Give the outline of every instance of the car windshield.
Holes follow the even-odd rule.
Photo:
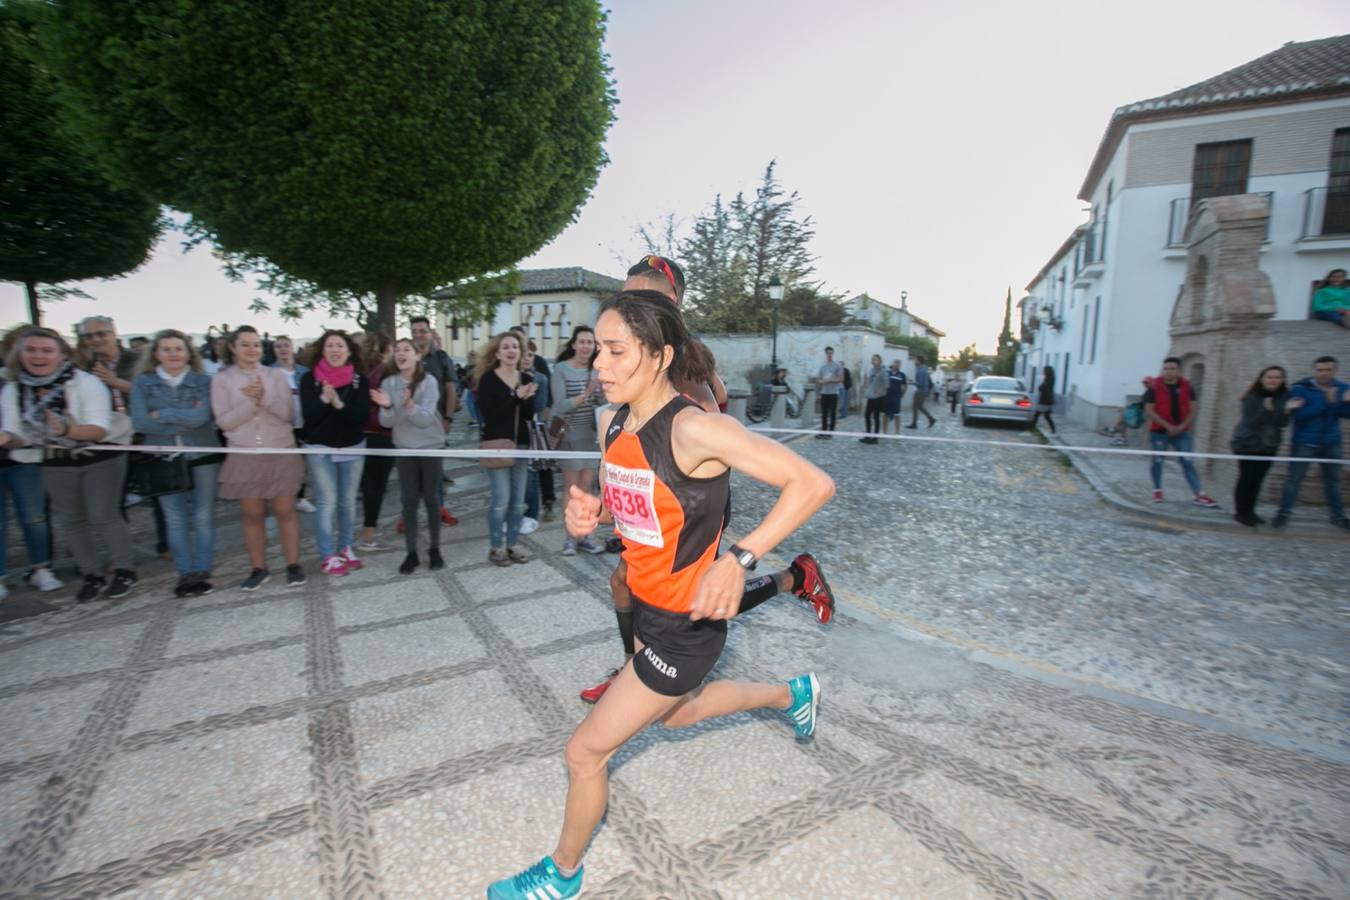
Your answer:
[[[1004,391],[1015,392],[1024,390],[1020,381],[1012,378],[1002,377],[983,377],[976,382],[975,388],[979,390],[992,391]]]

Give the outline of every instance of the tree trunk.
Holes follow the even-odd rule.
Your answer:
[[[385,283],[377,290],[377,304],[376,321],[377,329],[393,338],[396,334],[397,322],[397,306],[400,295],[396,283]]]
[[[25,286],[30,320],[33,325],[37,326],[41,324],[41,315],[37,290],[37,283],[34,281],[26,281]]]

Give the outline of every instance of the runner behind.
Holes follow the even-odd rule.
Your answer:
[[[688,337],[678,309],[659,293],[627,290],[606,301],[596,327],[600,349],[594,364],[606,398],[619,408],[602,419],[602,478],[605,506],[595,496],[572,487],[565,515],[567,531],[578,539],[592,532],[600,521],[613,519],[623,536],[639,651],[569,739],[565,752],[569,783],[562,832],[553,853],[519,874],[489,886],[489,899],[573,898],[581,893],[583,853],[608,803],[608,760],[628,740],[655,721],[673,728],[756,708],[781,708],[801,739],[813,735],[821,690],[813,672],[776,685],[703,680],[716,665],[726,639],[727,622],[740,608],[745,570],[802,525],[835,493],[830,477],[777,442],[751,433],[731,417],[706,413],[675,389]],[[720,559],[718,554],[732,469],[781,491],[765,519]]]

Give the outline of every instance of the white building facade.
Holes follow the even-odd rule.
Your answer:
[[[1350,268],[1350,36],[1287,45],[1245,65],[1169,95],[1117,109],[1096,153],[1078,197],[1091,205],[1089,221],[1074,231],[1029,283],[1019,304],[1023,338],[1015,372],[1033,388],[1043,365],[1054,366],[1058,391],[1071,418],[1094,427],[1110,424],[1126,399],[1141,393],[1140,378],[1158,371],[1169,343],[1169,319],[1183,280],[1186,258],[1182,237],[1192,203],[1206,197],[1250,193],[1267,197],[1271,217],[1260,264],[1274,285],[1279,319],[1307,319],[1314,287],[1332,268]]]

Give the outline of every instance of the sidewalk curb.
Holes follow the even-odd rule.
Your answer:
[[[1267,526],[1255,529],[1242,525],[1231,518],[1231,512],[1221,508],[1212,512],[1219,514],[1220,518],[1202,515],[1184,515],[1129,500],[1120,495],[1108,478],[1088,459],[1089,455],[1073,451],[1058,434],[1048,434],[1038,426],[1035,432],[1059,450],[1107,504],[1131,516],[1151,519],[1156,526],[1192,529],[1210,529],[1262,538],[1276,538],[1292,536],[1338,542],[1343,538],[1329,525],[1323,526],[1317,523],[1292,522],[1279,532]]]

